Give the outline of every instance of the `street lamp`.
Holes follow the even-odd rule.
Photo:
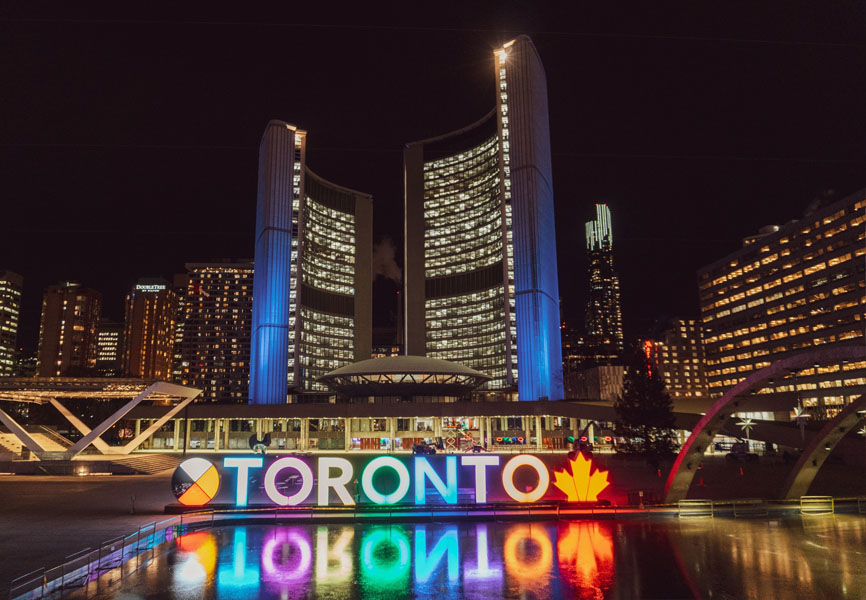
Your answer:
[[[801,433],[801,440],[805,440],[805,433],[804,435],[805,425],[806,419],[811,418],[812,415],[801,405],[799,404],[793,409],[794,415],[792,420],[796,421],[800,429]]]
[[[751,429],[755,426],[752,418],[743,418],[736,424],[746,432],[747,440],[751,441],[749,435]]]

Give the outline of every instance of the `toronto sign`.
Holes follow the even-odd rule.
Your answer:
[[[178,466],[172,478],[172,490],[179,503],[186,506],[203,506],[211,503],[223,506],[289,506],[306,505],[329,506],[414,504],[419,505],[557,502],[598,502],[600,494],[609,486],[608,472],[593,468],[592,460],[581,454],[569,456],[520,454],[514,455],[471,454],[467,455],[399,456],[390,455],[336,456],[228,456],[218,459],[199,457],[187,459]]]

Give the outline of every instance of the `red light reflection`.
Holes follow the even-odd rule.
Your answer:
[[[560,529],[557,550],[561,575],[573,585],[580,598],[602,599],[610,590],[614,580],[614,563],[613,542],[609,527],[606,523],[593,521],[573,522]]]

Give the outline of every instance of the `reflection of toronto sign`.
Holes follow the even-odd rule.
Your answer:
[[[280,506],[311,505],[327,506],[336,505],[412,503],[416,505],[437,504],[484,504],[490,502],[534,503],[540,500],[555,501],[594,502],[609,484],[606,471],[592,470],[592,462],[579,453],[574,461],[555,456],[481,454],[460,456],[361,456],[350,459],[336,456],[300,457],[294,456],[270,457],[254,456],[224,457],[217,465],[204,458],[191,458],[178,465],[172,480],[173,492],[181,504],[200,507],[212,501],[242,507],[251,504],[275,504]]]

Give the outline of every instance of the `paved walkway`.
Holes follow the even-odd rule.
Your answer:
[[[0,476],[0,598],[7,597],[10,580],[43,566],[51,568],[62,563],[66,557],[88,547],[95,548],[102,542],[137,530],[140,525],[169,518],[163,514],[164,506],[174,499],[170,491],[170,473],[155,476],[67,477],[16,476]],[[131,514],[131,495],[136,495],[135,514]]]

